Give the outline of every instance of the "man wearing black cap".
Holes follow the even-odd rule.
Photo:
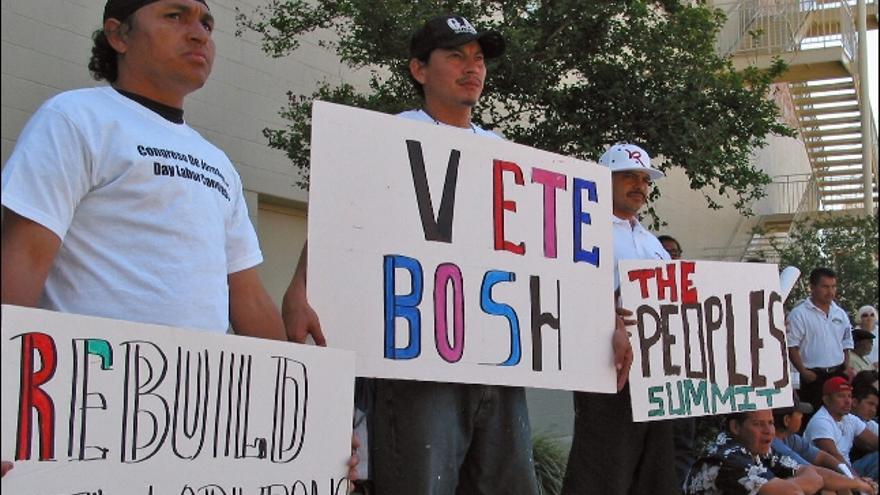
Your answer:
[[[538,489],[532,460],[529,425],[524,390],[520,387],[509,387],[396,380],[376,380],[369,435],[371,478],[378,494],[538,494]],[[499,136],[471,123],[472,112],[482,92],[487,72],[485,60],[502,55],[505,41],[497,31],[480,32],[466,19],[458,15],[441,15],[428,20],[411,38],[409,69],[414,88],[423,98],[423,108],[401,113],[400,117],[438,125],[457,127],[467,132],[494,138]],[[317,316],[306,300],[306,262],[305,249],[282,306],[288,336],[301,341],[310,333],[318,342],[324,342]]]

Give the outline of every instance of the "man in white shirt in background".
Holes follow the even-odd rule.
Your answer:
[[[848,315],[834,300],[837,288],[837,278],[835,272],[829,268],[819,267],[812,271],[809,278],[811,292],[809,297],[800,303],[790,312],[786,321],[789,353],[790,361],[800,375],[800,385],[799,394],[802,400],[809,403],[817,410],[822,404],[822,388],[825,381],[834,376],[846,377],[850,351],[853,347],[851,328]]]

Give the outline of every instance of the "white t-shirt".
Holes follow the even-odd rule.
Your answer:
[[[614,245],[614,286],[616,291],[620,287],[618,262],[621,260],[640,259],[648,260],[653,259],[667,260],[671,259],[668,253],[657,238],[643,227],[637,220],[633,222],[612,215],[612,229]]]
[[[788,347],[798,347],[804,366],[808,368],[829,368],[842,364],[844,360],[844,349],[853,349],[851,326],[846,312],[832,301],[828,314],[816,307],[808,297],[796,306],[788,316],[787,323]]]
[[[422,109],[400,112],[397,116],[402,118],[451,127],[456,127],[441,122],[435,119]],[[470,129],[460,128],[464,131],[469,131],[478,135],[502,139],[502,137],[490,131],[484,129],[472,123],[470,125]]]
[[[866,428],[865,423],[859,418],[852,414],[844,415],[840,422],[836,421],[823,405],[810,420],[805,430],[804,437],[812,442],[818,439],[831,439],[848,464],[851,464],[849,456],[855,438],[861,434]]]
[[[225,154],[185,124],[175,124],[108,87],[69,91],[51,98],[35,113],[22,132],[2,175],[2,205],[48,228],[64,241],[48,276],[40,306],[50,310],[225,332],[229,325],[228,274],[252,267],[263,261],[257,239],[247,213],[240,177]]]

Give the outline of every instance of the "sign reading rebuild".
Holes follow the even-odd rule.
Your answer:
[[[634,421],[667,419],[672,417],[710,415],[791,405],[792,396],[786,347],[783,302],[776,265],[768,264],[695,261],[643,261],[629,260],[620,262],[622,306],[634,311],[638,324],[632,331],[634,361],[630,374],[630,382]]]
[[[329,344],[357,351],[358,375],[438,381],[497,384],[611,392],[615,386],[611,347],[613,312],[610,172],[601,166],[479,135],[471,131],[319,102],[313,107],[308,270],[309,299],[320,316]]]
[[[2,306],[2,459],[16,462],[13,470],[3,478],[3,492],[39,495],[78,494],[182,495],[291,494],[345,495],[347,462],[350,453],[354,366],[352,353],[242,337],[14,307]]]

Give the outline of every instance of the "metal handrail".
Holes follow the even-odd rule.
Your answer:
[[[727,13],[728,21],[719,34],[717,46],[720,54],[727,55],[768,55],[839,46],[843,47],[850,59],[855,59],[857,43],[856,31],[850,2],[835,0],[742,0],[738,2],[721,2],[715,5]]]

